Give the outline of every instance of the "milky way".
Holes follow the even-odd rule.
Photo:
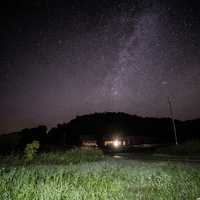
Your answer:
[[[199,61],[200,55],[199,22],[199,13],[194,3],[170,1],[150,1],[143,1],[129,5],[129,1],[115,1],[119,3],[109,3],[102,1],[102,5],[94,3],[89,9],[85,4],[81,5],[72,2],[64,6],[58,3],[46,5],[33,4],[31,14],[26,13],[27,8],[22,7],[19,11],[14,9],[19,14],[15,18],[8,12],[3,16],[9,20],[2,29],[2,49],[0,76],[1,101],[0,132],[6,132],[26,127],[30,127],[40,124],[45,124],[52,126],[60,122],[68,121],[77,115],[96,112],[112,111],[119,112],[126,112],[143,116],[156,117],[165,117],[169,116],[167,101],[168,95],[173,99],[175,115],[179,119],[190,119],[200,117],[200,72]]]

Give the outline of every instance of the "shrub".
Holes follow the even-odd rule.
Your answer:
[[[32,161],[35,155],[38,150],[40,145],[39,142],[40,141],[35,141],[35,140],[31,143],[26,145],[25,152],[24,150],[25,156],[25,161]]]

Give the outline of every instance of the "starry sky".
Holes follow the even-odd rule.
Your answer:
[[[125,112],[146,117],[169,117],[167,100],[168,95],[173,103],[175,118],[182,120],[200,118],[200,6],[197,1],[163,0],[117,0],[113,1],[97,0],[50,1],[46,0],[9,0],[6,5],[1,5],[0,53],[0,134],[42,124],[52,127],[58,123],[67,122],[76,116],[89,113],[114,111],[115,112]]]

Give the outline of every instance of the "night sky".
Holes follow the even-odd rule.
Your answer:
[[[89,113],[110,111],[119,112],[125,112],[142,116],[155,117],[169,117],[167,98],[169,95],[173,101],[175,117],[181,120],[200,118],[200,7],[196,1],[176,0],[172,1],[140,0],[133,1],[121,0],[110,1],[106,0],[62,1],[34,0],[9,0],[6,5],[1,5],[0,53],[0,134],[42,124],[52,127],[58,123],[67,122],[76,116]]]

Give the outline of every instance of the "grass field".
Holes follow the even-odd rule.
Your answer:
[[[117,160],[104,156],[100,151],[78,150],[62,153],[54,153],[40,154],[30,163],[25,163],[23,159],[16,156],[0,157],[0,199],[3,200],[87,200],[122,200],[124,199],[131,200],[195,200],[200,197],[200,166],[195,165],[171,162],[150,162],[126,160]]]

